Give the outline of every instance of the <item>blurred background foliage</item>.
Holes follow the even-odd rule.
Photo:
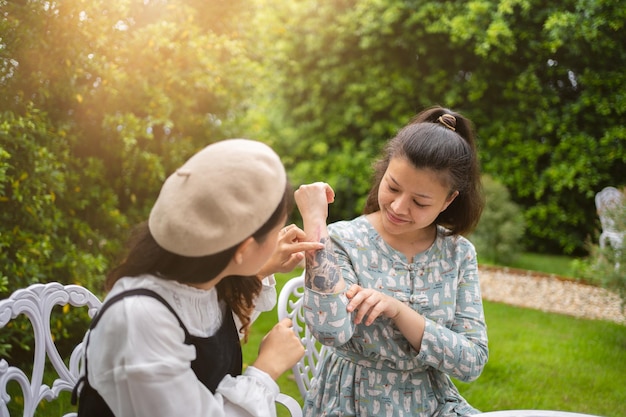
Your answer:
[[[371,166],[385,141],[421,109],[437,104],[461,111],[476,124],[483,171],[504,188],[496,194],[520,208],[522,229],[520,247],[533,252],[585,255],[590,251],[586,242],[598,240],[599,226],[592,196],[606,185],[623,186],[626,182],[626,72],[626,11],[621,0],[564,0],[556,3],[533,0],[334,0],[0,0],[0,296],[34,282],[82,283],[98,293],[104,273],[119,256],[130,227],[145,219],[165,177],[190,155],[207,144],[229,137],[250,137],[271,144],[282,156],[294,184],[323,180],[332,184],[339,196],[331,208],[331,221],[359,215],[370,182]]]

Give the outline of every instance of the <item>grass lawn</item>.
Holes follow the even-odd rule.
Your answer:
[[[484,302],[490,342],[490,360],[480,378],[472,383],[455,382],[470,403],[483,411],[510,409],[541,409],[560,410],[592,414],[608,417],[625,417],[626,410],[626,327],[609,322],[587,320],[515,307],[497,303]],[[244,363],[251,364],[254,360],[261,338],[277,322],[277,312],[273,311],[262,314],[253,326],[248,344],[244,346]],[[299,393],[291,373],[287,372],[278,381],[282,391],[301,401]],[[278,291],[291,275],[278,277]],[[279,416],[287,416],[280,409]],[[561,274],[556,271],[543,271]]]
[[[610,322],[579,319],[567,316],[514,307],[503,304],[486,302],[485,311],[490,342],[490,359],[481,377],[472,383],[456,383],[463,395],[476,407],[484,411],[508,409],[545,409],[560,410],[612,417],[624,417],[626,413],[626,327]]]
[[[483,411],[514,409],[544,409],[576,412],[608,417],[626,417],[626,327],[610,322],[587,320],[489,302],[484,303],[490,343],[490,359],[481,377],[472,383],[455,382],[470,403]],[[276,309],[261,315],[253,325],[248,343],[243,347],[244,367],[254,362],[261,339],[277,321]],[[572,262],[565,259],[528,254],[520,259],[531,263],[510,266],[569,276],[564,271]],[[49,404],[45,400],[36,412],[39,417],[58,416],[74,408],[69,405],[69,393],[62,393],[62,400]],[[303,402],[290,371],[280,377],[278,381],[281,391]],[[11,416],[21,415],[21,392],[14,382],[8,388],[14,398],[9,407]],[[297,275],[297,271],[291,274],[277,276],[278,292],[290,277]],[[278,417],[287,417],[286,410],[279,408]]]
[[[507,266],[514,268],[536,271],[552,274],[554,274],[565,277],[576,278],[576,275],[573,266],[573,258],[562,255],[547,255],[531,253],[525,253],[521,254]]]

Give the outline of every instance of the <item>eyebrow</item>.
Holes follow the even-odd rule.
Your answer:
[[[430,196],[425,194],[412,193],[412,195],[418,197],[426,199],[431,200],[434,198]],[[399,187],[401,187],[401,186],[395,178],[390,174],[389,173],[389,177],[393,183]]]

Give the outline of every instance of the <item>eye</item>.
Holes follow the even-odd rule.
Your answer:
[[[398,189],[393,187],[390,185],[388,185],[388,188],[390,192],[397,193],[399,190]]]
[[[421,204],[418,202],[414,200],[413,199],[414,204],[419,207],[421,208],[426,207],[428,206]]]

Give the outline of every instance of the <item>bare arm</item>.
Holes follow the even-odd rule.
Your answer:
[[[305,287],[321,293],[335,293],[345,288],[345,283],[339,271],[333,250],[332,243],[327,230],[328,204],[334,201],[334,192],[328,184],[319,182],[302,186],[295,192],[295,199],[303,219],[303,228],[308,240],[323,243],[323,248],[319,250],[310,250],[305,253],[306,266]]]
[[[329,237],[320,238],[320,242],[324,245],[323,249],[314,252],[310,251],[306,254],[306,263],[305,286],[320,293],[333,293],[343,288],[345,285],[338,269],[332,247],[332,243]]]

